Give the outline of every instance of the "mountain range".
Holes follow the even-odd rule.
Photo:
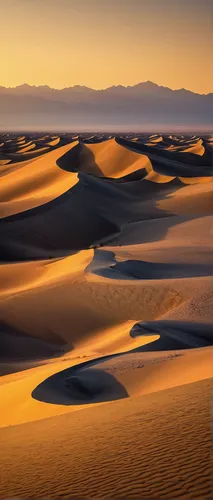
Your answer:
[[[160,131],[171,130],[212,131],[213,123],[213,93],[205,94],[197,94],[185,89],[175,90],[147,81],[133,86],[125,87],[121,85],[113,86],[103,90],[96,90],[83,86],[78,85],[59,90],[45,86],[32,86],[25,84],[12,88],[0,87],[0,129],[7,131],[25,130],[86,131],[98,130],[125,131],[133,130],[138,131]]]

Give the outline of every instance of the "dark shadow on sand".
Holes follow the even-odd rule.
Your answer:
[[[129,351],[117,354],[102,356],[92,360],[84,362],[59,372],[49,377],[40,384],[33,390],[32,395],[34,399],[48,403],[68,406],[69,405],[88,404],[125,398],[128,394],[123,386],[110,374],[102,369],[97,368],[84,372],[85,369],[101,364],[111,359],[134,353],[173,351],[211,346],[212,345],[213,335],[212,325],[188,322],[170,321],[153,321],[149,322],[137,322],[130,332],[130,336],[134,337],[139,336],[151,336],[160,334],[160,339]]]
[[[47,403],[65,405],[65,406],[97,403],[106,401],[110,401],[127,398],[128,394],[124,387],[110,374],[102,370],[97,369],[93,370],[89,370],[89,373],[84,373],[83,368],[87,368],[96,364],[104,359],[109,359],[110,355],[104,358],[99,358],[93,361],[85,362],[57,373],[50,377],[40,384],[33,390],[32,395],[33,399]]]
[[[139,321],[133,326],[130,332],[131,337],[160,335],[159,339],[151,343],[136,349],[142,352],[160,351],[186,349],[205,347],[213,345],[213,328],[212,324],[194,322],[171,320],[157,320],[153,321]]]
[[[96,250],[94,256],[92,263],[87,267],[87,271],[91,271],[95,274],[107,278],[118,280],[149,280],[190,278],[208,276],[213,276],[213,265],[208,264],[170,263],[160,263],[137,260],[129,260],[122,262],[116,262],[115,256],[114,252],[105,250]]]
[[[91,174],[98,177],[104,177],[101,170],[95,161],[95,156],[85,144],[80,142],[71,149],[59,158],[55,163],[62,169],[69,172],[75,172],[80,173],[81,169],[82,161],[86,160],[87,164],[88,172],[84,170],[82,171],[85,173]]]
[[[78,177],[78,183],[66,192],[62,194],[57,198],[41,206],[4,218],[0,220],[0,262],[12,262],[53,258],[69,255],[77,251],[91,247],[96,248],[111,240],[120,233],[122,225],[141,220],[149,220],[153,218],[171,217],[173,215],[156,207],[157,193],[154,185],[145,181],[138,181],[126,183],[118,183],[88,174],[80,173]],[[166,194],[179,187],[176,186],[167,187]],[[144,204],[146,200],[150,201],[147,208]]]

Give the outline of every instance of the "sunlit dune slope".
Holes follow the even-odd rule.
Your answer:
[[[78,181],[76,173],[72,175],[58,167],[57,162],[58,158],[63,155],[73,147],[73,143],[50,152],[49,154],[33,161],[30,165],[30,168],[26,163],[23,167],[21,161],[16,169],[14,164],[6,175],[1,178],[0,192],[1,204],[1,216],[5,217],[15,213],[21,212],[46,203],[62,194],[76,184]]]
[[[207,498],[211,496],[211,418],[209,401],[211,392],[211,382],[207,380],[132,399],[127,398],[97,407],[31,423],[0,430],[1,448],[1,492],[6,497],[23,496],[40,498],[58,496],[81,498],[110,498],[114,497],[149,498]]]
[[[89,144],[79,144],[79,170],[99,176],[114,178],[119,178],[130,174],[138,170],[142,170],[149,166],[150,162],[146,156],[135,153],[118,144],[114,138],[105,142]]]

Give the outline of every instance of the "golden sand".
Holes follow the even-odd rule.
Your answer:
[[[0,395],[1,497],[58,498],[211,498],[211,391],[213,367],[213,188],[211,139],[197,137],[149,136],[110,138],[102,136],[35,136],[0,136],[0,238],[1,242],[0,297],[1,330],[0,337]]]

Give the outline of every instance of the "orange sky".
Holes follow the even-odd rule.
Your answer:
[[[48,85],[57,88],[78,84],[96,88],[104,88],[116,84],[133,85],[142,81],[150,80],[174,89],[183,87],[201,93],[213,92],[213,67],[212,63],[213,23],[213,0],[58,0],[1,0],[0,32],[1,52],[1,65],[0,86],[15,86],[25,82],[34,85]]]

